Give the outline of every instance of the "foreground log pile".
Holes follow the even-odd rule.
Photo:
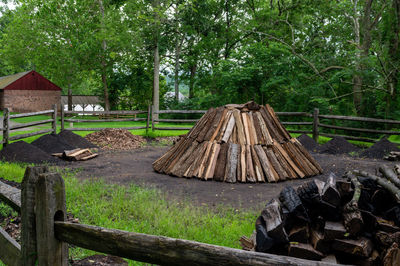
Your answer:
[[[96,153],[91,153],[93,152],[89,149],[85,149],[77,148],[78,149],[68,150],[67,150],[62,153],[54,153],[51,155],[68,161],[85,161],[96,157],[99,155]]]
[[[262,211],[256,222],[256,230],[251,238],[241,237],[241,243],[244,249],[290,256],[313,260],[321,260],[327,262],[360,265],[400,265],[400,180],[395,169],[383,165],[379,170],[383,176],[372,175],[366,172],[357,170],[346,173],[346,179],[337,180],[332,173],[326,182],[315,179],[308,182],[295,189],[289,186],[282,190],[278,199],[271,200]]]
[[[322,173],[322,169],[303,146],[287,132],[270,106],[260,106],[252,101],[242,105],[228,105],[216,108],[211,108],[197,123],[186,136],[182,138],[165,154],[152,164],[155,171],[179,177],[195,177],[206,180],[212,179],[218,181],[233,182],[273,182],[316,175]]]

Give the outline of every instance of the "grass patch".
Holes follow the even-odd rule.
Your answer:
[[[135,185],[123,186],[108,184],[101,180],[91,180],[81,181],[75,177],[73,172],[63,170],[61,173],[64,178],[66,187],[67,209],[84,224],[88,224],[134,232],[166,236],[237,248],[239,248],[239,238],[243,235],[250,235],[254,229],[254,221],[259,211],[251,211],[243,212],[224,206],[213,208],[205,206],[196,206],[188,199],[179,201],[169,199],[160,190],[140,187]],[[0,166],[0,176],[6,179],[21,182],[25,169],[24,165],[3,162]],[[79,248],[72,248],[69,255],[76,259],[94,254],[94,252]],[[136,265],[139,263],[130,261],[130,265]]]

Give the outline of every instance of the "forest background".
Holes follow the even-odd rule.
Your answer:
[[[399,100],[400,51],[399,43],[400,21],[400,0],[185,0],[31,0],[3,1],[0,20],[0,76],[34,69],[64,89],[62,93],[100,95],[106,109],[145,109],[152,103],[159,108],[204,109],[229,103],[242,103],[252,99],[260,103],[270,103],[277,111],[310,111],[317,106],[321,113],[400,119]],[[180,92],[188,97],[184,102],[166,101],[163,96],[167,91]],[[7,8],[10,3],[16,6],[12,9]]]

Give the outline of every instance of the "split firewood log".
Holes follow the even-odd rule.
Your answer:
[[[394,221],[395,224],[400,227],[400,205],[397,205],[393,207],[385,212],[384,216],[386,219]]]
[[[366,238],[362,237],[361,238],[354,240],[356,239],[335,239],[332,244],[332,249],[341,252],[354,256],[358,256],[366,258],[369,257],[373,250],[373,246],[372,241]]]
[[[214,180],[219,181],[224,181],[225,171],[225,167],[227,164],[228,153],[229,145],[228,143],[224,143],[220,145],[220,151],[218,155],[215,172],[214,173]]]
[[[379,167],[379,170],[383,175],[385,177],[400,189],[400,180],[395,171],[388,166],[386,165],[382,165],[384,166]]]
[[[272,166],[269,161],[261,145],[255,145],[254,148],[258,156],[260,162],[264,171],[265,177],[267,178],[268,182],[275,182],[278,180],[276,180],[273,172],[272,171]]]
[[[309,218],[307,213],[302,203],[300,198],[294,189],[290,186],[287,186],[280,192],[279,199],[288,210],[290,214],[305,221],[309,221]]]
[[[312,245],[314,249],[324,254],[327,254],[330,250],[330,243],[324,238],[324,234],[318,230],[312,228],[310,236],[311,245]]]
[[[400,253],[399,244],[397,243],[393,243],[391,247],[389,248],[384,256],[383,261],[383,265],[386,266],[400,266]]]
[[[338,264],[338,261],[335,255],[333,254],[331,254],[321,259],[322,262],[334,264]]]
[[[265,222],[262,217],[260,215],[256,221],[256,251],[261,252],[266,252],[272,248],[275,243],[274,239],[269,236],[266,229]]]
[[[375,233],[375,239],[380,246],[386,248],[390,247],[394,242],[399,243],[400,245],[400,232],[390,233],[382,231],[379,231]]]
[[[342,239],[346,237],[346,230],[344,226],[341,222],[336,222],[326,221],[324,229],[324,237],[326,240],[341,239]]]
[[[265,179],[263,171],[261,164],[261,163],[257,154],[254,148],[254,146],[250,146],[252,159],[254,163],[254,169],[257,179],[258,182],[265,182]]]
[[[274,239],[276,243],[286,243],[289,241],[288,236],[285,230],[283,221],[281,215],[281,209],[279,201],[275,199],[274,199],[269,202],[261,213],[261,215],[264,221],[265,221],[267,234],[272,238]]]
[[[351,171],[357,176],[362,176],[366,178],[368,178],[374,181],[378,184],[383,187],[390,193],[391,193],[395,200],[399,203],[400,203],[400,189],[398,188],[390,182],[385,179],[384,179],[372,174],[370,174],[364,171],[355,170]]]
[[[336,188],[336,178],[335,174],[331,173],[330,173],[328,178],[323,189],[321,197],[324,201],[329,203],[336,207],[340,205],[341,200],[339,191]]]
[[[344,225],[347,231],[350,235],[355,236],[362,230],[363,225],[363,221],[361,213],[358,206],[358,202],[360,197],[361,191],[361,184],[355,176],[351,173],[347,173],[347,177],[351,180],[351,182],[354,186],[354,192],[352,200],[345,204],[343,208],[343,217]]]
[[[324,256],[322,253],[314,249],[310,244],[306,244],[294,242],[291,242],[289,246],[289,250],[288,255],[294,257],[311,260],[321,260]]]
[[[294,226],[290,231],[288,235],[289,237],[289,241],[291,242],[308,243],[308,240],[310,236],[309,229],[308,225],[296,225],[298,226]]]
[[[228,158],[225,173],[224,181],[231,183],[235,183],[237,181],[237,177],[236,175],[237,171],[239,150],[240,145],[238,144],[230,143],[228,153]]]

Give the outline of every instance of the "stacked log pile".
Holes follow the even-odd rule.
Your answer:
[[[319,260],[336,263],[359,265],[400,265],[400,181],[397,170],[383,165],[379,170],[383,176],[373,175],[363,171],[356,170],[346,173],[346,179],[337,180],[332,173],[326,182],[315,179],[306,183],[295,189],[289,186],[282,190],[278,199],[271,200],[262,211],[255,224],[256,230],[251,238],[242,237],[241,242],[244,249],[290,256],[313,260]]]
[[[99,155],[96,153],[91,153],[93,152],[89,149],[85,149],[77,148],[78,149],[68,150],[67,150],[62,153],[53,153],[52,156],[55,156],[68,161],[85,161],[96,157]]]
[[[321,167],[301,144],[296,139],[291,137],[287,130],[283,127],[275,113],[269,105],[261,106],[253,102],[240,105],[231,104],[216,108],[211,108],[197,123],[186,136],[181,138],[169,151],[153,163],[154,170],[158,172],[181,177],[230,182],[274,182],[317,175],[323,172]]]

